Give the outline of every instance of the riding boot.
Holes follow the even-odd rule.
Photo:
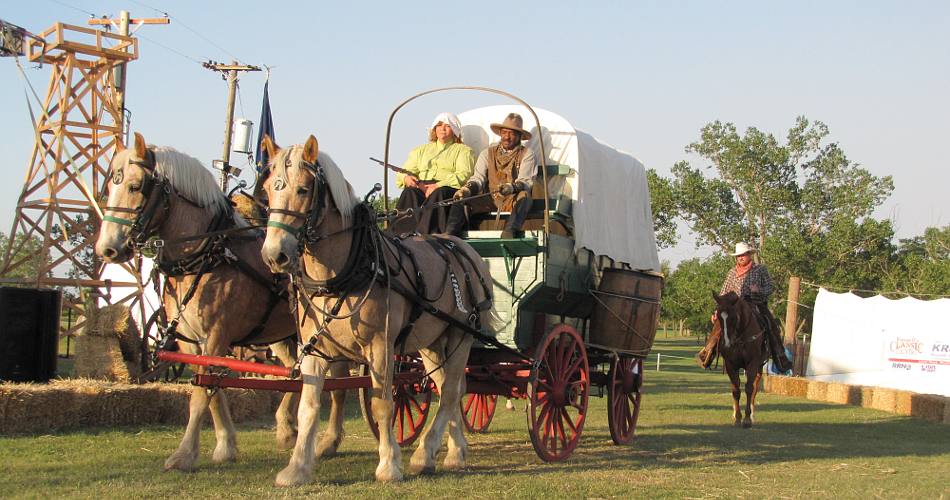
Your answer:
[[[774,328],[769,328],[767,335],[771,354],[774,363],[781,373],[785,373],[792,369],[792,364],[786,355],[785,349],[781,339],[778,335]]]
[[[695,355],[696,362],[704,369],[708,369],[716,358],[718,353],[718,346],[720,335],[718,329],[714,329],[707,340],[706,344],[700,352]]]

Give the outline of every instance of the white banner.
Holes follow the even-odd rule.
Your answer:
[[[839,294],[820,289],[816,300],[813,331],[806,376],[819,380],[883,387],[950,396],[950,298],[925,301],[912,298],[893,300],[880,296],[862,298],[850,293]]]

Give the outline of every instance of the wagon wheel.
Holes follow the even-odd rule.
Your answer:
[[[470,393],[460,402],[465,427],[469,432],[476,433],[486,433],[495,413],[497,399],[497,395],[491,394],[474,394]]]
[[[392,424],[395,428],[397,441],[400,446],[410,446],[420,434],[427,419],[432,397],[432,383],[427,378],[419,381],[394,384],[393,389],[394,408]],[[359,396],[364,418],[376,439],[379,440],[379,431],[371,410],[371,388],[359,388]],[[413,356],[396,356],[396,373],[405,372],[424,374],[425,370],[420,360]],[[362,365],[360,371],[361,375],[365,376],[369,375],[368,365]]]
[[[619,445],[629,444],[635,436],[635,431],[641,404],[642,370],[642,359],[619,355],[612,361],[609,375],[610,385],[608,389],[608,422],[612,440]]]
[[[182,363],[172,363],[164,361],[159,361],[153,356],[154,352],[162,338],[165,327],[161,320],[160,310],[155,310],[145,323],[142,329],[140,365],[142,369],[141,375],[137,378],[139,382],[151,382],[162,380],[169,382],[176,380],[181,376],[185,369],[186,365]]]
[[[577,446],[586,418],[590,386],[588,359],[582,338],[574,328],[564,323],[555,326],[538,347],[528,386],[528,418],[529,434],[536,453],[544,461],[558,461],[567,458]]]

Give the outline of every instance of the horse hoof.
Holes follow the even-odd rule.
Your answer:
[[[742,428],[751,428],[752,426],[752,422],[748,421],[742,423]]]
[[[434,474],[436,470],[435,466],[431,464],[418,464],[410,463],[409,468],[410,474],[417,475],[427,475]]]
[[[215,463],[219,463],[232,462],[236,461],[237,453],[236,447],[230,446],[225,446],[221,447],[217,447],[214,451],[212,457],[212,461]]]
[[[375,473],[376,480],[380,482],[393,482],[402,481],[403,475],[397,467],[390,466],[386,467],[380,464]]]
[[[322,443],[318,443],[316,448],[315,455],[318,458],[327,458],[331,457],[336,456],[338,447],[337,444],[332,441],[326,444]]]
[[[275,486],[282,487],[286,487],[297,486],[309,483],[312,479],[312,474],[303,469],[291,466],[288,466],[279,473],[278,474],[275,481]]]
[[[167,471],[175,470],[183,472],[189,472],[193,471],[196,460],[197,457],[191,456],[187,454],[178,454],[176,453],[169,457],[164,464],[164,470]]]

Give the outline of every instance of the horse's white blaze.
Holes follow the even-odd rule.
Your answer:
[[[724,311],[720,312],[721,322],[722,327],[723,331],[723,336],[726,347],[730,347],[731,342],[730,341],[728,333],[727,321],[728,317],[728,313]]]

